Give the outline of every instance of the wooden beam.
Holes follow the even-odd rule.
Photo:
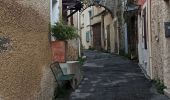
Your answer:
[[[78,11],[79,10],[76,10],[69,15],[66,17],[69,18],[70,17]]]

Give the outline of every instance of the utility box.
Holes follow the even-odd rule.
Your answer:
[[[165,22],[165,37],[168,37],[166,38],[170,37],[170,22]]]

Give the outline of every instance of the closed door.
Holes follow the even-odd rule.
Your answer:
[[[107,49],[110,53],[111,46],[110,48],[110,25],[107,25],[106,29],[107,31]]]
[[[101,48],[101,23],[98,23],[92,26],[93,30],[93,47],[96,49],[100,50]]]

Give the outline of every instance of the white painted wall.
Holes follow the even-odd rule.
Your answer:
[[[91,26],[90,21],[89,11],[92,11],[92,7],[90,7],[86,9],[81,13],[81,19],[80,17],[81,23],[81,38],[82,44],[85,49],[88,49],[90,45],[91,47],[92,45],[92,33],[91,28],[90,24]],[[89,41],[90,42],[86,41],[86,33],[89,32],[90,32],[90,37]]]
[[[51,0],[51,25],[53,25],[58,21],[59,17],[59,1],[55,0]]]
[[[138,51],[139,59],[139,63],[144,70],[147,75],[150,76],[151,76],[150,68],[149,55],[149,50],[150,46],[149,48],[149,42],[148,40],[149,36],[148,38],[149,35],[147,35],[147,45],[148,49],[145,49],[144,44],[144,18],[142,17],[143,15],[143,11],[145,7],[146,9],[146,21],[148,17],[147,4],[145,3],[142,8],[141,14],[138,16]],[[148,34],[149,34],[149,31],[147,30],[146,29],[147,33]],[[147,28],[147,25],[146,26]]]
[[[59,1],[55,0],[50,0],[50,17],[51,25],[54,25],[59,19]],[[51,41],[55,41],[55,37],[51,36]],[[61,1],[63,0],[59,0]]]

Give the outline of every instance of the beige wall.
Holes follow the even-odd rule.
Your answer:
[[[91,18],[91,25],[93,25],[101,22],[101,16],[98,16]]]
[[[104,48],[104,40],[103,35],[104,37],[104,32],[102,31],[104,31],[103,27],[103,23],[102,25],[103,21],[104,21],[102,16],[105,9],[105,8],[97,6],[92,6],[92,16],[90,20],[91,25],[94,25],[98,23],[101,23],[101,48]],[[94,45],[94,44],[93,43],[93,45]]]
[[[111,53],[115,52],[115,40],[116,42],[115,37],[115,29],[114,31],[115,27],[114,29],[113,19],[110,13],[103,7],[93,6],[92,9],[93,13],[93,17],[91,19],[91,25],[93,25],[100,22],[101,24],[102,22],[101,29],[101,41],[102,45],[101,43],[103,49],[107,50],[107,38],[108,40],[107,33],[107,27],[109,24],[110,28],[110,48],[111,46],[110,50],[111,48],[110,52],[113,52]],[[105,44],[104,46],[104,42],[105,40]]]
[[[104,7],[96,6],[92,6],[93,12],[93,14],[94,16],[100,13],[106,9]]]
[[[114,29],[113,20],[110,13],[108,12],[104,17],[104,23],[105,35],[106,39],[108,39],[107,32],[107,27],[109,24],[110,28],[110,45],[111,49],[110,47],[111,50],[109,51],[113,53],[115,48],[115,36]],[[107,45],[106,45],[105,49],[107,49]],[[107,40],[106,43],[107,44]]]
[[[105,9],[106,8],[96,6],[92,6],[92,15],[93,15],[91,19],[91,25],[93,25],[97,23],[101,22],[101,14]]]
[[[164,80],[165,84],[169,89],[170,87],[170,38],[165,38],[164,22],[170,22],[170,6],[167,1],[166,3],[164,0],[157,1],[159,0],[152,0],[151,3],[151,23],[152,41],[152,56],[153,70],[155,78],[157,78],[157,77],[163,80]]]
[[[49,31],[49,25],[50,15],[49,11],[50,11],[49,4],[50,6],[50,1],[44,0],[37,0],[39,1],[33,0],[0,0],[0,37],[5,37],[9,39],[11,48],[0,54],[0,100],[51,100],[53,93],[54,86],[53,77],[51,72],[49,66],[51,62],[51,51],[48,37]]]
[[[84,48],[87,49],[90,47],[88,46],[92,46],[92,33],[90,24],[90,20],[89,11],[93,12],[92,11],[92,7],[90,7],[86,9],[81,13],[81,41]],[[88,43],[86,40],[86,33],[89,32],[91,33],[90,37],[90,41]]]

